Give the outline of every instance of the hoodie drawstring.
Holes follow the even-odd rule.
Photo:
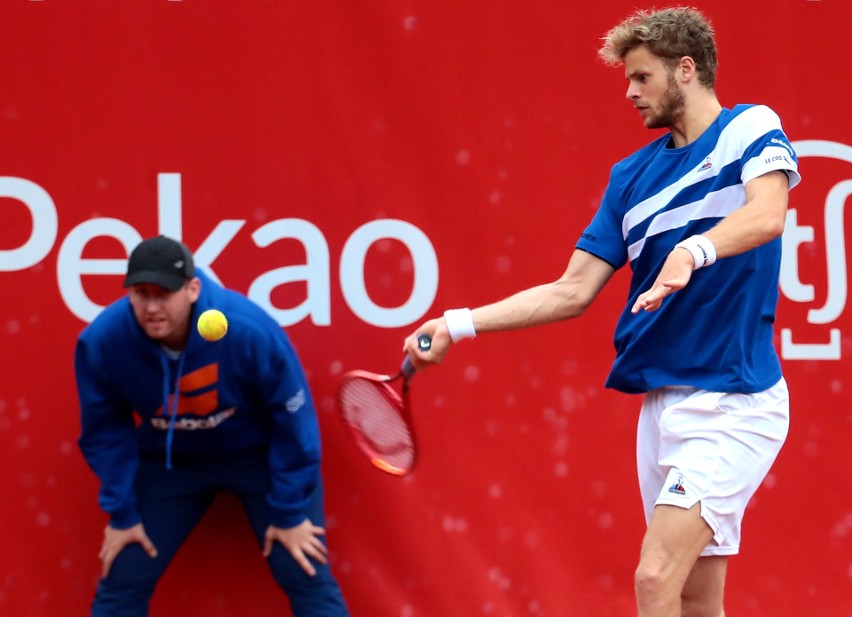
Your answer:
[[[163,408],[164,412],[168,411],[169,417],[169,424],[166,439],[166,468],[172,470],[172,447],[174,436],[174,432],[180,392],[179,391],[180,377],[182,372],[184,361],[184,354],[181,353],[178,360],[177,370],[175,379],[174,396],[170,406],[169,401],[170,388],[169,379],[169,359],[164,355],[161,356],[161,363],[163,367],[164,374],[163,381]]]

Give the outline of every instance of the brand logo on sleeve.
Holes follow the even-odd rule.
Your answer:
[[[680,495],[686,495],[686,491],[683,485],[683,476],[679,476],[677,481],[668,488],[668,492]]]
[[[790,156],[794,156],[794,151],[790,144],[785,141],[775,138],[770,139],[770,143],[780,146],[787,150]]]
[[[287,400],[286,404],[286,408],[288,412],[292,414],[295,413],[305,405],[307,399],[305,391],[301,389],[293,396]]]

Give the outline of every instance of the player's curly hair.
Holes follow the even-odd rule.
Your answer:
[[[694,60],[698,73],[699,83],[710,89],[714,89],[718,60],[713,28],[705,16],[693,7],[674,7],[655,11],[639,10],[613,28],[602,38],[603,44],[598,53],[600,58],[607,64],[615,66],[622,64],[626,53],[643,45],[672,69],[682,57],[689,56]]]

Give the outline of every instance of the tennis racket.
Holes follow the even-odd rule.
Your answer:
[[[407,355],[399,372],[394,375],[382,375],[361,370],[346,372],[339,383],[337,397],[339,410],[344,423],[351,433],[357,446],[378,469],[396,476],[404,476],[413,470],[417,457],[416,439],[409,404],[409,389],[410,381],[416,370]],[[431,338],[424,334],[417,337],[420,351],[428,351],[431,346]],[[402,380],[401,395],[390,385],[397,380]]]

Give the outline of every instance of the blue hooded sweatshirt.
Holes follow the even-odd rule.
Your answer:
[[[285,332],[265,311],[241,294],[221,287],[199,270],[201,292],[193,308],[189,338],[185,348],[176,359],[145,334],[134,315],[127,296],[106,307],[81,333],[75,351],[75,368],[83,429],[78,442],[84,457],[101,482],[99,505],[109,514],[113,528],[126,528],[141,522],[133,485],[140,457],[160,459],[167,467],[185,460],[221,460],[259,451],[268,451],[271,488],[268,499],[271,509],[270,524],[286,529],[304,522],[309,498],[320,479],[320,436],[314,404],[299,359]],[[197,316],[211,307],[222,311],[229,321],[228,335],[214,343],[202,339],[194,326]]]

